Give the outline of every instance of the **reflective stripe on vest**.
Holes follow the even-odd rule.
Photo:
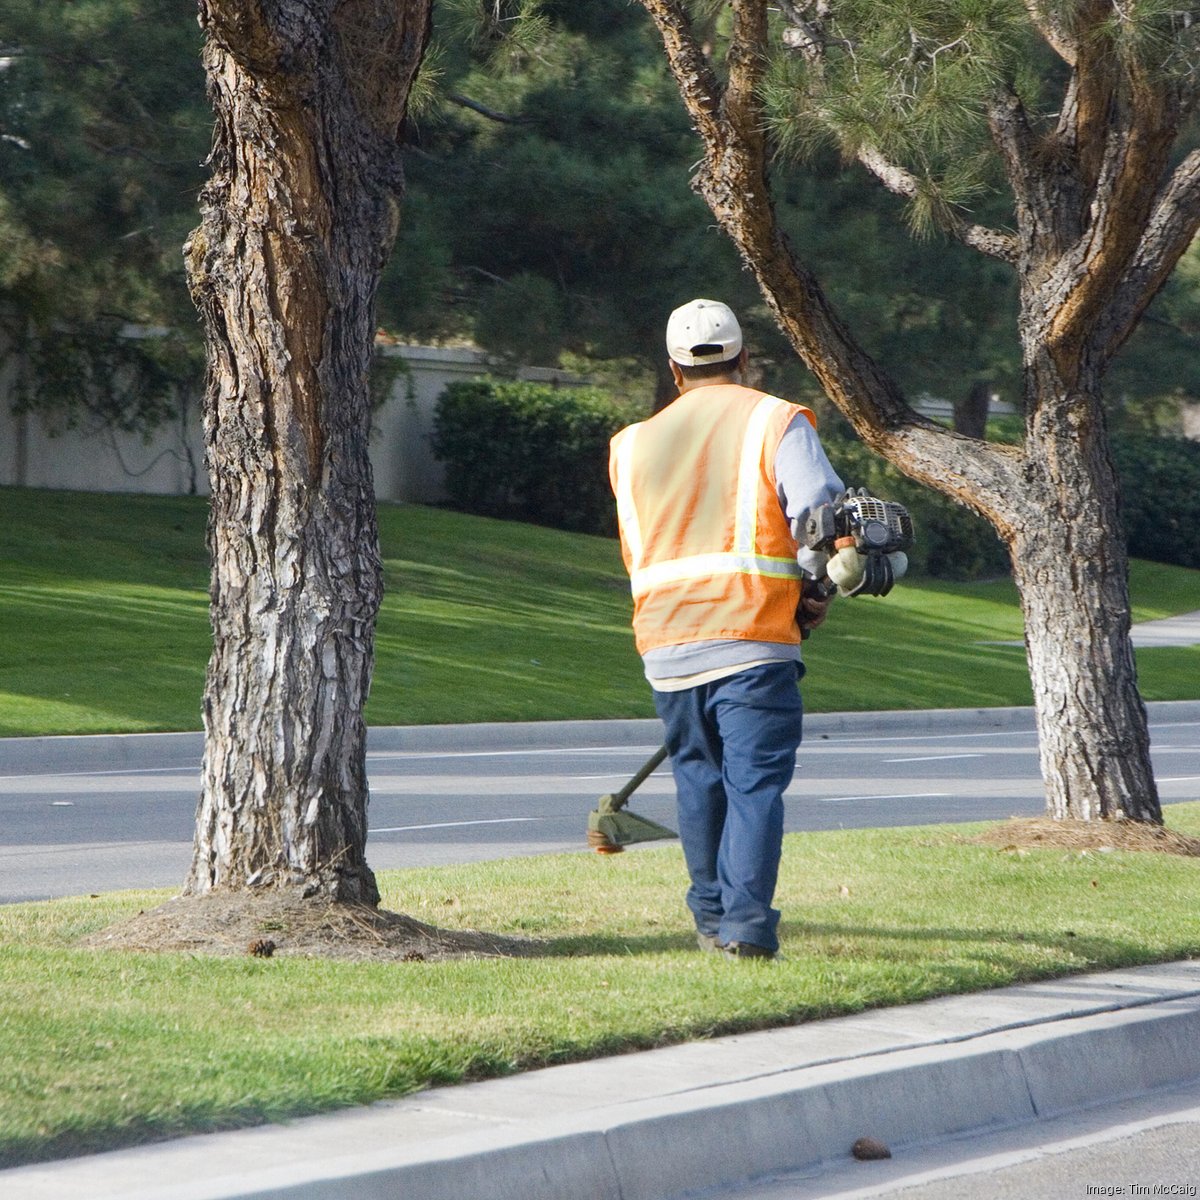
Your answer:
[[[633,496],[632,461],[639,425],[626,428],[616,447],[617,504],[619,521],[631,561],[629,565],[632,593],[635,598],[658,586],[698,578],[737,574],[799,578],[800,569],[795,557],[780,558],[756,554],[759,491],[759,468],[772,415],[787,402],[765,395],[753,408],[742,442],[738,471],[733,544],[730,550],[661,561],[643,567],[644,546]]]

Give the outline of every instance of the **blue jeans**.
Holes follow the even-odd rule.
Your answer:
[[[801,737],[803,709],[797,682],[803,673],[802,663],[780,662],[758,666],[708,684],[678,692],[653,692],[656,708],[665,725],[677,793],[679,832],[691,883],[686,900],[701,933],[717,936],[722,943],[749,942],[776,951],[779,912],[772,907],[782,847],[783,793],[791,781]]]

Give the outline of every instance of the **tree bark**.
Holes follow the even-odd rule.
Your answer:
[[[1130,634],[1131,622],[1125,535],[1119,514],[1119,483],[1109,450],[1098,390],[1089,395],[1060,390],[1056,406],[1044,403],[1058,383],[1051,370],[1036,371],[1042,377],[1043,401],[1033,419],[1043,427],[1026,438],[1037,450],[1024,456],[1024,483],[1017,496],[1002,498],[1014,531],[1009,545],[1024,618],[1026,650],[1034,696],[1047,815],[1057,819],[1132,819],[1161,823],[1162,814],[1150,758],[1146,710],[1138,688]],[[1066,419],[1047,420],[1046,407],[1057,407]]]
[[[1126,818],[1159,823],[1161,811],[1149,758],[1146,711],[1136,685],[1136,670],[1130,646],[1127,589],[1118,563],[1124,556],[1121,537],[1097,539],[1105,542],[1106,557],[1083,568],[1071,560],[1072,544],[1043,527],[1021,537],[1014,547],[1014,573],[1021,595],[1028,663],[1033,684],[1047,816],[1082,820]]]
[[[364,715],[373,662],[374,628],[382,584],[368,438],[368,373],[373,345],[375,292],[395,234],[402,183],[398,138],[410,86],[429,35],[429,0],[334,2],[200,0],[209,91],[216,118],[210,180],[201,198],[202,222],[185,248],[190,287],[204,324],[209,357],[203,428],[212,498],[209,526],[213,644],[204,697],[205,751],[188,892],[286,885],[326,899],[378,903],[377,887],[365,857],[367,793]]]

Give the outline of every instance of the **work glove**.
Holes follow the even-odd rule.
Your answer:
[[[802,583],[801,598],[797,609],[796,618],[802,640],[807,639],[811,632],[825,621],[829,607],[837,593],[835,589],[828,589],[816,580],[805,578]]]

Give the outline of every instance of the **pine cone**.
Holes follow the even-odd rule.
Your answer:
[[[890,1150],[885,1144],[878,1140],[870,1137],[861,1137],[854,1142],[850,1152],[856,1159],[864,1161],[887,1159],[892,1157]]]

